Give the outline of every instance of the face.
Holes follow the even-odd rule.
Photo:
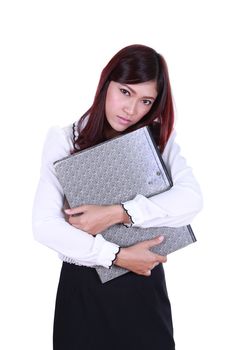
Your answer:
[[[150,110],[157,96],[157,89],[155,81],[150,81],[142,83],[134,84],[122,84],[117,82],[111,81],[108,88],[106,97],[105,110],[106,118],[109,125],[109,129],[114,129],[111,131],[121,132],[140,121]]]

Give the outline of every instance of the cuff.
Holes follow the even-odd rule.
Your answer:
[[[119,251],[120,246],[116,244],[105,240],[101,234],[98,234],[95,239],[96,240],[97,240],[102,243],[102,248],[99,253],[97,259],[97,265],[103,266],[107,268],[109,268],[113,265],[112,264],[116,257],[116,255]]]
[[[121,203],[123,208],[126,212],[130,218],[131,220],[131,224],[124,224],[125,226],[130,227],[135,226],[139,226],[142,222],[142,216],[140,210],[135,202],[135,200],[131,200],[123,203]]]
[[[123,209],[128,216],[131,222],[129,223],[123,223],[124,226],[130,228],[128,227],[133,227],[131,226],[135,223],[134,222],[131,215],[130,216],[129,212],[124,203],[121,203],[121,205]]]
[[[115,254],[115,255],[114,259],[113,259],[111,264],[109,268],[111,268],[114,264],[115,260],[116,260],[121,248],[119,245],[118,250]]]

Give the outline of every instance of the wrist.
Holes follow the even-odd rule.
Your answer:
[[[114,224],[121,223],[123,223],[130,224],[131,222],[130,218],[122,206],[122,205],[118,204],[120,205],[112,205],[113,218]]]
[[[115,260],[114,258],[113,264],[120,267],[124,267],[123,266],[122,264],[126,256],[126,248],[123,248],[121,246],[117,254],[116,255]]]
[[[120,252],[121,248],[119,245],[118,250],[115,254],[115,256],[113,260],[112,261],[110,268],[114,265],[115,265],[115,263]]]

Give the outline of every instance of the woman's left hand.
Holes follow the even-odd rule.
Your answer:
[[[115,224],[124,222],[125,223],[130,222],[129,218],[123,209],[121,205],[108,205],[104,206],[96,205],[83,205],[78,207],[70,209],[66,209],[64,210],[68,217],[68,222],[73,226],[95,236],[105,230],[111,226]]]

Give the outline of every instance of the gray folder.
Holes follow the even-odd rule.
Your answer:
[[[149,127],[144,127],[137,130],[117,137],[71,155],[55,162],[54,165],[57,176],[63,188],[67,200],[71,208],[86,204],[108,205],[120,203],[134,198],[138,193],[148,197],[161,193],[168,190],[172,187],[172,181],[166,168],[159,151],[152,137]],[[165,238],[161,244],[151,249],[154,252],[163,255],[167,255],[196,241],[194,234],[190,225],[175,228],[171,227],[161,227],[147,228],[127,227],[122,224],[117,224],[102,232],[105,239],[115,243],[122,247],[126,247],[138,242],[153,238],[162,234]],[[127,272],[127,270],[113,265],[110,269],[100,266],[96,266],[96,270],[102,282],[106,282]],[[74,263],[79,263],[74,260],[68,258],[69,262]]]

